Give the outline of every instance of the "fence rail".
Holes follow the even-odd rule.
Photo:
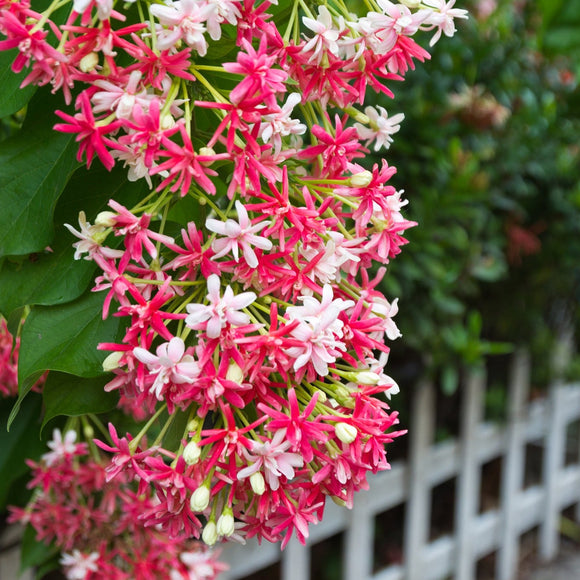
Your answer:
[[[553,384],[546,399],[528,402],[530,386],[530,359],[524,351],[514,354],[510,378],[507,420],[505,425],[487,423],[482,420],[486,385],[486,374],[482,369],[471,372],[464,387],[459,438],[435,444],[435,386],[429,382],[421,383],[415,396],[410,423],[410,449],[408,461],[393,464],[391,469],[370,478],[370,489],[357,494],[352,511],[328,503],[323,523],[312,527],[307,545],[302,546],[293,540],[282,554],[276,545],[250,543],[246,546],[228,545],[221,554],[231,567],[223,576],[224,580],[239,580],[279,562],[281,580],[311,580],[312,548],[319,542],[343,532],[342,580],[475,580],[477,561],[495,552],[495,580],[513,580],[516,576],[522,534],[539,526],[538,545],[541,558],[552,559],[559,549],[559,526],[561,511],[576,505],[576,517],[580,516],[580,450],[578,439],[573,441],[575,459],[565,464],[565,454],[571,443],[565,439],[569,425],[580,420],[580,384]],[[402,563],[375,570],[373,551],[376,516],[401,504],[405,504],[404,529],[400,531],[404,542]],[[430,541],[429,533],[434,487],[455,478],[454,532]],[[479,503],[483,465],[501,457],[500,501],[498,507],[481,513]],[[527,446],[533,444],[542,449],[542,481],[524,488],[524,472]]]

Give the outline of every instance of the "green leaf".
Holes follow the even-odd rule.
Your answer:
[[[36,86],[30,85],[20,89],[21,83],[27,75],[28,71],[24,70],[20,73],[16,74],[11,70],[11,66],[15,58],[19,53],[16,49],[14,50],[0,52],[0,85],[2,89],[0,92],[0,117],[5,117],[18,111],[26,105],[36,90]]]
[[[45,405],[45,415],[42,426],[43,429],[50,420],[59,415],[74,416],[90,413],[102,413],[110,411],[116,407],[118,398],[116,394],[105,392],[104,387],[109,380],[110,376],[90,378],[83,378],[60,372],[51,372],[43,389],[43,397]]]
[[[56,119],[52,111],[59,106],[54,104],[54,99],[48,98],[45,91],[39,91],[29,106],[29,112],[23,128],[14,136],[0,143],[0,205],[3,209],[0,213],[0,256],[24,254],[41,251],[52,243],[53,229],[53,214],[55,205],[73,171],[78,167],[75,157],[77,146],[72,136],[56,132],[52,128]]]
[[[97,345],[101,342],[114,340],[119,324],[119,319],[113,317],[103,320],[102,313],[104,294],[89,292],[76,301],[61,306],[45,307],[33,307],[23,327],[19,357],[19,382],[39,371],[55,370],[83,377],[95,377],[103,374],[102,363],[107,354],[97,351]]]
[[[455,367],[451,366],[445,366],[442,371],[441,380],[441,385],[442,391],[445,395],[449,396],[453,395],[456,391],[458,387],[459,381],[459,377],[458,372]]]
[[[2,476],[0,480],[0,512],[5,509],[5,505],[10,489],[14,482],[27,472],[28,468],[25,463],[25,458],[37,459],[45,450],[45,444],[39,439],[40,419],[42,401],[40,395],[35,394],[23,402],[20,416],[9,433],[6,428],[13,403],[13,399],[5,399],[0,402],[0,447],[0,472]]]
[[[59,371],[83,377],[95,377],[103,374],[102,363],[107,354],[97,351],[97,345],[101,342],[114,340],[120,324],[119,319],[112,317],[102,321],[102,306],[105,297],[101,294],[89,293],[75,301],[61,306],[43,307],[33,307],[22,330],[19,358],[19,396],[8,420],[9,428],[18,413],[22,402],[30,390],[34,382],[47,370]]]
[[[56,235],[50,251],[44,251],[26,258],[6,258],[0,273],[0,311],[6,316],[19,306],[38,304],[43,305],[62,304],[78,298],[87,288],[94,277],[95,266],[92,261],[73,259],[73,244],[77,239],[62,225],[67,222],[78,229],[78,215],[81,210],[85,211],[90,222],[99,211],[106,209],[108,201],[112,198],[125,205],[131,206],[147,194],[148,187],[144,180],[134,183],[128,182],[125,169],[121,167],[109,172],[101,166],[97,165],[90,170],[80,169],[73,175],[58,202],[55,212]],[[114,247],[121,241],[111,236],[107,244]]]

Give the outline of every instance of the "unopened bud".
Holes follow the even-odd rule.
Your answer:
[[[98,65],[99,61],[99,55],[95,52],[91,52],[84,56],[81,60],[79,64],[80,70],[84,73],[88,73],[94,70],[97,65]]]
[[[106,357],[102,364],[102,367],[105,372],[111,372],[118,369],[120,365],[120,361],[124,354],[124,352],[119,351],[115,351]]]
[[[202,485],[195,490],[192,495],[190,501],[190,506],[193,512],[202,512],[208,507],[210,498],[210,491],[208,486]]]
[[[337,423],[335,426],[335,433],[338,439],[343,442],[349,444],[355,441],[358,434],[357,428],[350,424],[344,423]]]
[[[202,535],[202,539],[206,545],[211,546],[215,544],[218,537],[216,525],[214,521],[210,520],[206,525],[203,530]]]
[[[160,128],[163,130],[167,130],[171,129],[176,125],[175,120],[172,115],[168,114],[165,115],[161,117]]]
[[[112,227],[116,222],[117,214],[113,212],[108,211],[104,211],[99,213],[96,217],[95,221],[95,225],[106,227]]]
[[[349,182],[353,187],[367,187],[371,183],[373,176],[371,172],[365,169],[364,171],[354,174],[350,177]]]
[[[366,385],[376,385],[380,381],[380,377],[377,373],[370,371],[362,371],[357,374],[356,380],[359,384]]]
[[[261,495],[265,493],[265,482],[263,477],[260,472],[256,472],[250,476],[250,482],[252,489],[256,495]]]
[[[225,508],[222,514],[219,518],[217,522],[217,534],[221,536],[229,537],[234,533],[235,529],[235,525],[233,514],[231,508]]]
[[[83,428],[83,434],[86,440],[89,441],[93,439],[94,435],[94,431],[93,427],[89,424],[86,424]]]
[[[228,368],[226,375],[226,379],[230,381],[234,382],[240,385],[242,384],[244,377],[242,370],[236,362],[231,362]]]
[[[346,501],[339,498],[337,496],[331,495],[331,498],[334,503],[343,508],[347,506],[347,505]]]
[[[418,8],[421,2],[421,0],[399,0],[401,4],[402,4],[411,9]]]
[[[190,441],[186,446],[183,452],[184,461],[188,465],[193,465],[198,461],[201,454],[201,450],[198,444],[194,441]]]
[[[201,147],[199,150],[199,155],[202,156],[213,156],[216,154],[214,149],[209,147]],[[208,160],[204,161],[200,161],[200,164],[205,167],[208,167],[212,165],[214,161],[212,160]]]

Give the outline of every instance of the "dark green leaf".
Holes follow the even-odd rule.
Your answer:
[[[102,363],[107,354],[97,351],[97,345],[101,342],[114,340],[119,324],[119,319],[113,317],[102,320],[102,309],[104,293],[89,293],[73,302],[61,306],[47,307],[34,307],[23,326],[19,362],[19,381],[21,382],[34,373],[47,370],[56,370],[84,377],[94,377],[103,374]]]
[[[40,395],[35,394],[23,402],[20,415],[9,433],[6,428],[13,403],[13,399],[5,399],[0,402],[0,472],[2,476],[0,480],[0,512],[5,508],[5,504],[11,485],[19,478],[29,470],[25,463],[25,458],[37,459],[45,450],[45,444],[41,441],[39,436],[42,401]]]
[[[75,157],[77,145],[70,135],[55,132],[52,128],[55,122],[54,111],[54,100],[47,97],[46,91],[39,91],[29,106],[29,112],[24,127],[14,136],[0,143],[0,204],[2,208],[0,215],[0,256],[26,254],[43,250],[52,243],[53,229],[53,213],[55,205],[74,169],[78,167]]]
[[[97,165],[90,170],[80,169],[73,175],[59,201],[55,212],[56,236],[50,252],[46,251],[35,254],[29,257],[6,258],[3,267],[0,271],[0,311],[6,315],[19,306],[38,304],[45,305],[62,304],[78,298],[86,289],[94,277],[95,266],[93,262],[85,260],[74,260],[72,244],[77,240],[62,224],[67,223],[78,229],[78,215],[81,210],[86,212],[88,220],[92,221],[98,212],[104,210],[110,198],[130,206],[143,196],[149,186],[143,181],[132,183],[127,180],[125,169],[120,167],[109,173],[101,166]],[[111,237],[106,243],[115,247],[121,239]]]
[[[0,117],[4,117],[12,114],[23,108],[28,102],[36,90],[35,85],[29,85],[24,88],[19,87],[29,71],[25,70],[20,73],[16,74],[11,70],[11,66],[16,56],[20,53],[16,50],[0,52],[0,85],[2,89],[0,92]]]
[[[111,377],[83,378],[68,374],[55,371],[51,372],[43,389],[43,397],[45,405],[45,415],[42,427],[46,425],[50,420],[59,415],[76,416],[88,413],[102,413],[110,411],[116,407],[118,398],[115,393],[108,393],[104,391],[104,387]]]

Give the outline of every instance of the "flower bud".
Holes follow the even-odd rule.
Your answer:
[[[161,116],[160,122],[160,126],[162,130],[167,130],[172,129],[175,125],[176,124],[175,120],[172,115],[168,114]]]
[[[108,211],[104,211],[99,213],[96,217],[95,221],[95,225],[106,227],[111,227],[115,225],[116,221],[117,214],[113,212]]]
[[[81,60],[79,64],[80,70],[84,73],[88,73],[94,70],[97,65],[98,65],[99,61],[99,55],[95,52],[91,52],[84,56]]]
[[[209,147],[201,147],[199,150],[199,155],[202,156],[213,156],[216,154],[214,149]],[[213,160],[210,160],[206,161],[200,161],[200,164],[205,167],[208,167],[212,165],[214,161]]]
[[[371,172],[367,170],[363,171],[352,175],[349,181],[350,185],[354,187],[367,187],[371,183],[373,176]]]
[[[400,3],[411,9],[418,8],[421,2],[421,0],[400,0]]]
[[[115,351],[106,357],[102,364],[102,367],[105,372],[111,372],[118,369],[120,365],[119,366],[120,361],[124,354],[124,352],[119,351]]]
[[[190,441],[186,446],[183,452],[183,456],[185,461],[187,465],[194,465],[198,460],[201,454],[201,450],[198,444],[194,441]]]
[[[346,507],[347,507],[347,505],[346,501],[339,498],[337,496],[331,495],[330,497],[335,504],[343,508]]]
[[[231,362],[228,368],[226,375],[226,379],[234,382],[240,385],[242,384],[244,377],[242,370],[236,362]]]
[[[263,477],[260,472],[256,472],[250,476],[250,482],[252,489],[256,495],[261,495],[265,493],[265,482]]]
[[[358,434],[357,428],[350,424],[344,423],[337,423],[335,426],[335,433],[338,439],[343,442],[349,444],[355,441]]]
[[[225,508],[222,514],[219,518],[217,522],[217,534],[221,536],[229,537],[233,534],[235,530],[233,513],[231,508]]]
[[[202,535],[202,539],[206,545],[211,546],[215,544],[218,537],[216,525],[214,521],[210,520],[206,525],[203,530]]]
[[[193,512],[202,512],[208,507],[210,499],[210,490],[208,485],[202,485],[195,490],[192,495],[190,499],[190,506]]]
[[[377,385],[381,377],[376,373],[371,371],[363,371],[358,373],[356,377],[356,382],[363,385]]]

